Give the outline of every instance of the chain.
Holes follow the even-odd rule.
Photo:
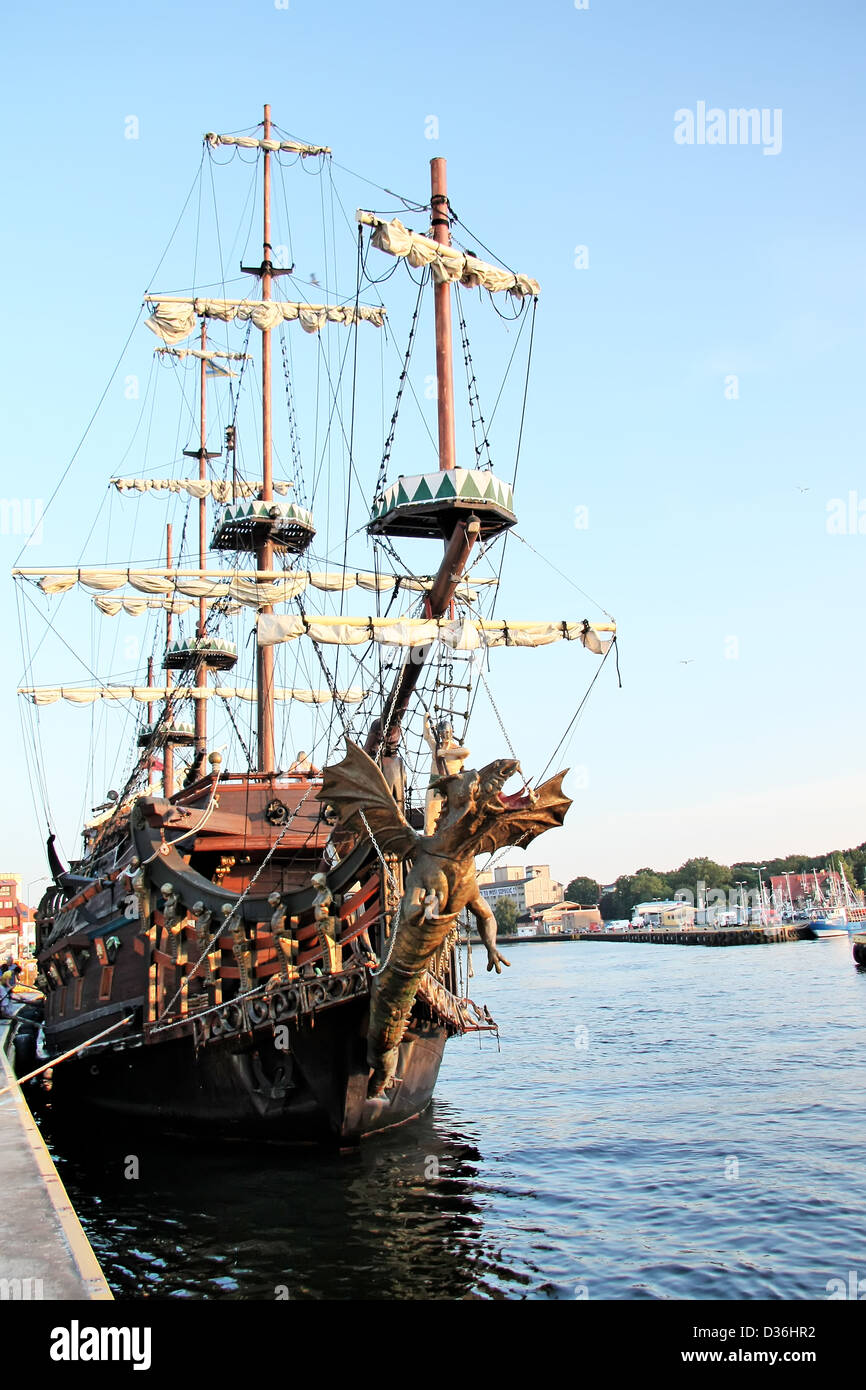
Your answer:
[[[478,673],[479,679],[485,690],[489,698],[496,717],[512,758],[516,759],[516,754],[511,742],[500,713],[483,673],[479,669]]]
[[[383,868],[389,879],[391,888],[395,893],[399,892],[399,884],[378,843],[362,808],[359,807],[359,814],[369,837],[379,858]]]

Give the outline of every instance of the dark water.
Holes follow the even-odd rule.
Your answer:
[[[715,949],[588,943],[526,944],[510,949],[512,968],[500,978],[473,980],[475,998],[488,1002],[501,1026],[502,1042],[469,1038],[449,1044],[434,1106],[422,1119],[343,1158],[270,1146],[207,1146],[166,1139],[131,1148],[118,1138],[54,1151],[64,1181],[116,1295],[226,1299],[403,1297],[407,1298],[826,1298],[828,1280],[866,1276],[866,1168],[862,1072],[866,1049],[866,975],[855,968],[846,938],[811,943]],[[138,1159],[138,1178],[123,1176],[132,1154]]]

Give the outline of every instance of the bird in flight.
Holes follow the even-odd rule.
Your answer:
[[[812,489],[806,486],[802,486],[798,485],[798,491],[802,493],[808,492]]]

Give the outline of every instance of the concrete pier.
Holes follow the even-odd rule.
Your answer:
[[[624,942],[675,945],[701,945],[715,947],[765,944],[809,939],[812,934],[807,926],[739,927],[715,929],[700,928],[678,931],[669,930],[606,932],[583,932],[575,934],[575,939],[589,941]]]
[[[3,1201],[0,1217],[0,1300],[111,1300],[113,1296],[28,1107],[3,1048],[8,1024],[0,1023],[0,1088],[11,1087],[0,1098],[0,1192]]]

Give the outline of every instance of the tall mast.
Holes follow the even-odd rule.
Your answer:
[[[257,651],[258,760],[259,771],[270,772],[275,770],[274,712],[274,648],[258,646]],[[261,500],[273,501],[271,384],[271,330],[266,328],[262,334],[262,442],[263,480]],[[272,272],[270,233],[270,152],[266,148],[263,152],[263,256],[261,270],[261,292],[264,302],[271,299]],[[257,569],[267,571],[273,570],[274,547],[270,540],[266,540],[256,549]],[[271,139],[270,105],[264,106],[264,140]],[[273,612],[272,606],[262,608],[263,613]]]
[[[434,286],[434,304],[439,454],[439,471],[453,470],[456,466],[456,437],[455,426],[450,284],[446,282]],[[480,525],[477,516],[464,514],[458,517],[449,537],[445,540],[445,553],[433,585],[425,600],[425,611],[429,617],[440,617],[453,608],[453,598],[468,561],[469,555],[480,534]],[[405,714],[423,668],[423,662],[411,660],[404,664],[384,705],[382,720],[375,723],[366,741],[365,749],[372,757],[378,753],[385,730],[400,731]],[[431,220],[434,239],[441,244],[451,246],[449,208],[447,193],[446,160],[440,156],[431,159]]]
[[[452,470],[455,466],[456,457],[451,320],[451,285],[446,281],[434,286],[434,303],[439,449],[439,470]],[[440,156],[431,159],[431,221],[433,238],[442,245],[451,246],[449,209],[447,190],[446,160]]]
[[[152,701],[147,704],[147,719],[149,740],[152,744],[154,713],[154,706]],[[149,747],[147,761],[147,783],[149,788],[153,782],[154,766],[152,752]],[[154,684],[154,661],[152,655],[148,658],[147,673],[147,681],[148,687],[153,688]]]
[[[208,455],[206,449],[206,359],[204,355],[207,344],[206,319],[202,318],[201,326],[200,395],[200,439],[198,452],[200,481],[206,481]],[[195,764],[202,771],[207,748],[207,702],[203,699],[195,699]],[[206,521],[206,500],[203,492],[199,500],[199,568],[203,570],[205,566],[207,546]],[[200,597],[197,631],[197,638],[203,639],[206,631],[207,604],[204,597]],[[196,686],[202,688],[208,684],[208,667],[206,661],[200,661],[196,667]]]
[[[174,790],[174,752],[168,731],[164,743],[163,774],[163,789],[165,797],[170,797]],[[171,669],[165,669],[166,692],[165,717],[166,730],[170,730],[172,723],[172,706],[170,693],[173,681]],[[169,522],[166,527],[166,567],[170,570],[172,563],[172,526]],[[171,609],[169,606],[166,617],[166,649],[171,647],[173,625]]]

